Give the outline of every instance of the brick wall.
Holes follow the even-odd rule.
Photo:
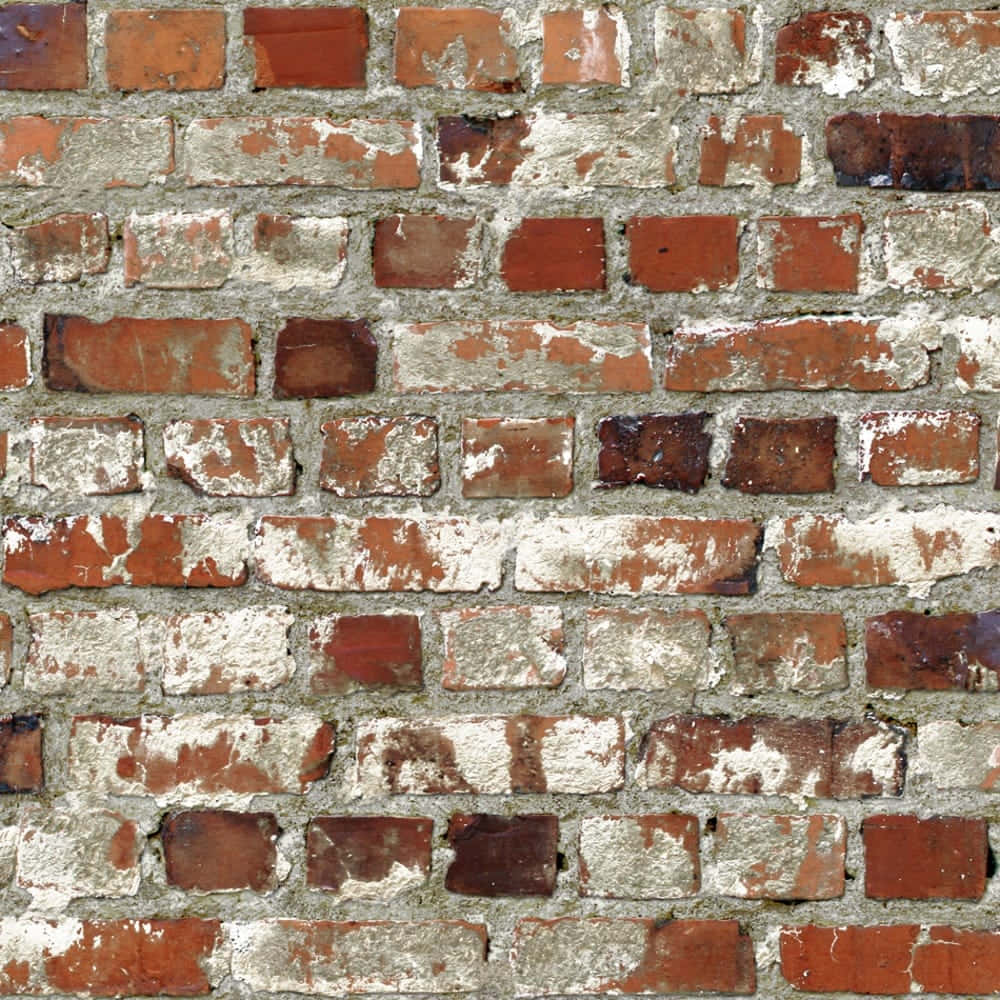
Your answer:
[[[997,511],[1000,240],[991,229],[1000,179],[1000,13],[857,4],[851,11],[805,11],[791,0],[744,7],[514,2],[510,8],[178,5],[142,9],[94,1],[0,6],[0,493],[4,512],[0,631],[0,994],[118,997],[473,993],[485,997],[604,994],[986,994],[1000,992],[999,890],[994,871],[1000,777],[1000,515]]]

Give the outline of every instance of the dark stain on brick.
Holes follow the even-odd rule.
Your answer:
[[[411,783],[401,779],[401,772],[405,764],[413,764],[420,777],[413,784],[417,791],[428,794],[470,793],[478,791],[465,778],[458,764],[454,743],[435,726],[415,724],[411,726],[404,725],[387,735],[380,759],[381,770],[391,794],[407,794],[411,789]],[[362,756],[362,747],[357,754]]]
[[[328,634],[315,626],[309,630],[310,649],[322,658],[322,665],[313,667],[310,678],[310,689],[317,694],[339,694],[355,690],[381,687],[404,688],[419,688],[422,684],[421,630],[418,615],[375,615],[341,616],[332,625]]]
[[[0,715],[0,793],[40,792],[43,787],[42,742],[42,721],[39,715]]]
[[[370,393],[375,389],[376,375],[377,343],[366,320],[291,318],[278,334],[275,361],[274,396],[278,398],[323,398]]]
[[[73,90],[87,87],[87,10],[85,2],[60,5],[36,4],[14,4],[0,8],[0,90]]]
[[[704,423],[711,415],[703,411],[676,415],[654,414],[609,417],[602,420],[597,428],[600,447],[598,458],[598,478],[603,485],[612,486],[636,484],[694,493],[704,485],[708,473],[709,453],[712,437],[704,431]]]
[[[447,116],[439,118],[437,138],[441,178],[445,183],[508,184],[518,166],[525,160],[524,140],[530,135],[530,124],[523,114],[519,113],[506,118]],[[474,180],[463,181],[461,173],[455,167],[467,156],[466,169],[477,170],[480,176]]]
[[[722,484],[750,494],[777,493],[811,493],[831,491],[836,487],[833,468],[837,422],[836,416],[818,418],[771,420],[743,417],[736,420],[730,452]]]

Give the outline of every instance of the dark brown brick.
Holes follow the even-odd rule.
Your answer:
[[[81,89],[87,87],[87,7],[85,3],[68,3],[60,5],[38,4],[13,4],[0,8],[0,90],[68,90]]]
[[[445,889],[456,893],[494,897],[501,896],[550,896],[554,892],[557,866],[558,820],[555,815],[526,815],[507,817],[484,814],[454,814],[449,821],[448,840],[456,855],[446,874]]]
[[[42,721],[40,716],[34,715],[8,716],[0,716],[0,793],[33,792],[41,791],[43,786],[42,738]]]
[[[603,221],[599,218],[525,218],[506,241],[502,256],[501,271],[504,281],[512,291],[529,292],[573,290],[599,290],[605,288],[605,253]]]
[[[313,620],[309,633],[310,655],[310,688],[316,694],[339,694],[371,688],[419,688],[422,684],[421,628],[417,615],[400,614],[396,615],[343,615]]]
[[[684,292],[717,290],[735,284],[739,275],[738,249],[740,222],[736,216],[699,215],[672,217],[635,217],[628,221],[626,232],[629,244],[630,281],[654,292]]]
[[[260,892],[270,891],[276,884],[276,841],[281,832],[274,814],[266,812],[244,813],[221,810],[176,812],[165,819],[161,834],[168,883],[189,891],[209,892],[245,889]]]
[[[477,168],[482,180],[478,183],[509,184],[515,170],[525,159],[526,152],[521,143],[530,136],[530,125],[524,115],[517,113],[509,117],[495,118],[460,116],[446,116],[438,119],[437,143],[440,161],[440,174],[442,182],[456,184],[462,183],[462,174],[457,167],[464,162]]]
[[[476,219],[451,218],[441,215],[399,214],[376,220],[373,247],[373,273],[376,286],[394,288],[466,288],[475,282],[478,270],[478,249],[471,244]]]
[[[321,398],[370,393],[375,389],[377,344],[366,320],[290,318],[278,334],[275,361],[274,394],[276,398]]]
[[[599,424],[598,435],[601,446],[598,457],[598,475],[601,483],[607,485],[641,484],[693,493],[703,486],[707,475],[711,435],[704,432],[704,423],[711,414],[701,412],[676,415],[652,414],[604,418]]]
[[[774,493],[811,493],[832,491],[835,486],[833,469],[837,421],[835,417],[776,420],[741,417],[735,422],[729,458],[722,482],[724,486],[751,494]]]

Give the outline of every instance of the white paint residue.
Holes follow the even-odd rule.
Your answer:
[[[610,791],[620,788],[624,780],[624,760],[623,733],[620,721],[615,717],[595,718],[573,716],[557,720],[542,739],[541,756],[547,791],[551,793],[586,794]]]

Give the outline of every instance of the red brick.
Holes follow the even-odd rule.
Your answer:
[[[587,10],[570,9],[542,13],[542,57],[540,81],[544,84],[590,87],[603,85],[629,86],[628,58],[629,52],[629,36],[623,13],[615,8],[606,6]]]
[[[253,396],[255,389],[255,369],[251,328],[241,320],[116,318],[101,323],[70,315],[46,315],[44,321],[45,347],[43,369],[46,386],[51,390],[64,391],[208,395],[217,396]]]
[[[567,497],[573,490],[573,441],[575,421],[573,417],[522,419],[497,417],[493,418],[464,418],[462,425],[462,495],[468,498],[517,497]]]
[[[423,683],[420,620],[418,616],[407,614],[385,615],[371,614],[367,615],[333,615],[312,620],[309,626],[310,690],[316,694],[344,694],[359,690],[378,689],[419,689]]]
[[[835,488],[834,465],[836,450],[837,417],[829,416],[816,418],[788,419],[761,419],[749,417],[738,417],[734,425],[729,456],[722,482],[723,486],[751,494],[809,493],[832,492]]]
[[[605,254],[603,221],[599,218],[525,218],[521,222],[504,244],[501,266],[502,277],[510,290],[525,292],[599,290],[605,288]]]
[[[16,3],[0,9],[0,90],[79,90],[87,87],[87,8],[85,3],[69,3],[60,5]]]
[[[374,280],[377,287],[390,288],[466,288],[476,284],[479,268],[479,232],[476,220],[438,215],[396,214],[375,221],[372,260]]]
[[[704,425],[710,414],[702,412],[675,415],[659,414],[608,417],[601,420],[598,426],[599,451],[598,456],[598,476],[601,484],[614,486],[637,484],[695,493],[704,485],[708,472],[711,435],[704,432]]]
[[[291,318],[277,334],[273,393],[276,398],[322,398],[363,394],[375,391],[377,343],[366,320]]]
[[[508,817],[485,814],[469,814],[455,813],[449,819],[447,838],[454,857],[445,874],[445,889],[458,894],[493,897],[550,896],[555,892],[559,828],[558,819],[555,815],[518,815]]]
[[[861,250],[861,236],[864,230],[864,223],[858,214],[836,217],[809,217],[771,216],[758,219],[758,282],[761,287],[774,291],[795,292],[857,292]]]
[[[270,8],[250,7],[243,11],[244,42],[253,49],[255,64],[254,87],[259,88],[364,88],[366,79],[365,65],[369,45],[366,13],[359,7]]]
[[[41,792],[43,785],[42,718],[37,715],[0,715],[0,793]]]
[[[0,324],[0,391],[20,389],[27,387],[31,383],[30,344],[26,331],[20,326],[12,324]]]
[[[986,888],[988,852],[987,823],[981,818],[935,817],[923,819],[913,815],[877,815],[867,817],[862,825],[865,860],[865,894],[871,899],[980,899]]]
[[[521,90],[517,54],[505,38],[510,28],[501,15],[485,9],[452,7],[446,9],[403,7],[397,11],[395,47],[395,80],[406,87],[431,86],[508,93]]]
[[[106,68],[110,89],[124,91],[170,90],[175,91],[221,89],[225,78],[226,33],[224,12],[211,10],[141,10],[112,10],[108,15],[106,25]]]
[[[232,264],[232,218],[227,210],[191,213],[163,212],[150,215],[131,214],[126,221],[123,234],[125,285],[142,284],[153,288],[176,289],[200,289],[220,287],[229,277]]]
[[[12,229],[10,235],[11,263],[18,280],[34,284],[51,281],[68,282],[78,281],[82,276],[107,272],[110,250],[107,217],[99,213],[63,213],[48,218],[36,224]]]
[[[738,249],[740,221],[736,216],[705,216],[634,217],[627,222],[626,232],[629,243],[629,269],[631,282],[655,292],[689,292],[712,291],[735,286],[739,276],[739,260]]]
[[[825,94],[842,97],[864,86],[875,74],[874,56],[868,42],[872,27],[870,19],[863,13],[847,11],[812,11],[781,27],[776,36],[774,73],[775,82],[781,85],[819,85]]]
[[[752,185],[762,183],[774,185],[793,184],[799,180],[802,151],[802,138],[785,125],[783,115],[753,115],[740,117],[734,129],[717,116],[712,115],[702,135],[699,183],[708,186]]]
[[[979,476],[979,430],[981,421],[978,413],[967,411],[880,411],[864,413],[859,418],[859,478],[883,486],[908,486],[974,482]]]

